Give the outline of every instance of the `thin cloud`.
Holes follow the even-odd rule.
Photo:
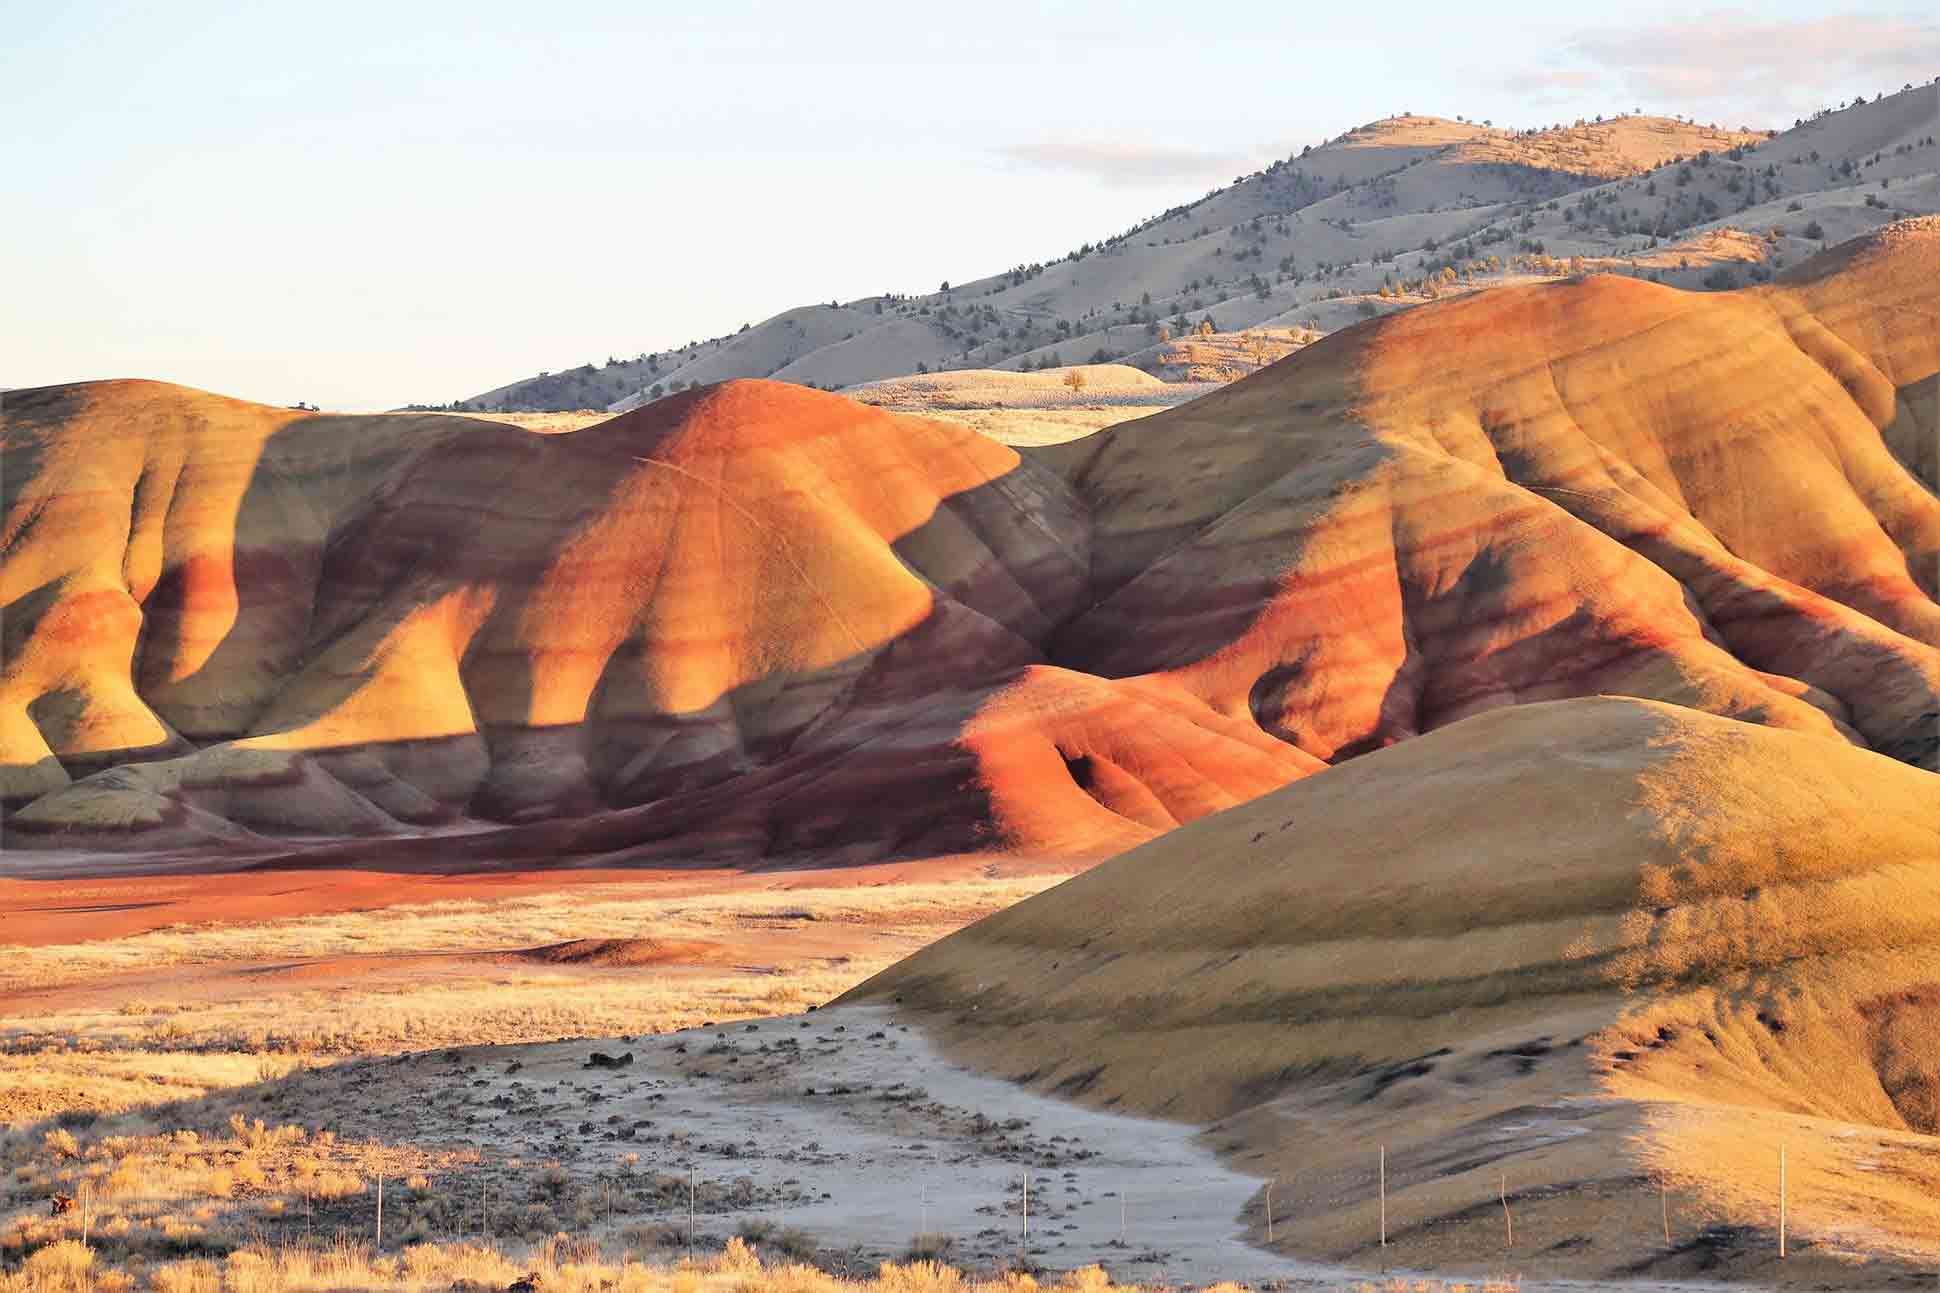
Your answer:
[[[1928,16],[1852,14],[1795,20],[1772,20],[1747,10],[1720,10],[1662,23],[1585,32],[1572,43],[1570,52],[1588,64],[1605,69],[1632,90],[1668,104],[1684,103],[1796,111],[1824,105],[1841,93],[1898,89],[1902,83],[1929,81],[1940,62],[1940,22]]]
[[[1562,69],[1558,70],[1533,70],[1512,74],[1500,82],[1502,89],[1519,94],[1538,94],[1568,92],[1593,89],[1603,84],[1605,79],[1603,73],[1587,70]]]
[[[1104,184],[1125,186],[1191,180],[1226,180],[1257,167],[1257,161],[1241,153],[1128,141],[1077,139],[1056,139],[1007,145],[997,152],[1012,163],[1039,169],[1073,173]]]

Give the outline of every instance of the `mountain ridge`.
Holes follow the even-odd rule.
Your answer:
[[[1573,256],[1689,288],[1751,282],[1819,248],[1908,215],[1940,210],[1940,149],[1931,144],[1933,86],[1920,86],[1827,114],[1782,133],[1726,131],[1663,117],[1625,116],[1519,133],[1458,120],[1406,116],[1370,123],[1054,261],[1024,264],[931,294],[794,307],[728,338],[509,383],[451,406],[471,411],[588,407],[621,411],[683,386],[754,375],[832,389],[939,368],[1012,368],[1123,360],[1156,372],[1161,327],[1178,336],[1207,319],[1221,332],[1292,327],[1331,332],[1359,318],[1416,303],[1434,292],[1566,269]],[[1719,251],[1698,246],[1660,263],[1640,264],[1637,254],[1702,236],[1734,219],[1780,238]],[[1902,181],[1890,202],[1863,189],[1881,178]]]

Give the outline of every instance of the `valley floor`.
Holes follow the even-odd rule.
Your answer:
[[[1100,1111],[958,1066],[889,1006],[816,1007],[914,949],[1062,879],[1061,870],[945,864],[922,878],[896,867],[754,875],[386,876],[387,905],[364,877],[329,871],[3,883],[0,898],[10,937],[0,973],[0,1289],[156,1288],[171,1293],[238,1288],[502,1288],[532,1270],[543,1288],[953,1288],[955,1276],[901,1264],[933,1257],[982,1280],[1024,1267],[1097,1293],[1102,1283],[1161,1289],[1233,1281],[1291,1289],[1417,1290],[1572,1287],[1517,1276],[1534,1249],[1459,1262],[1468,1277],[1448,1280],[1305,1263],[1258,1246],[1266,1186],[1214,1131]]]

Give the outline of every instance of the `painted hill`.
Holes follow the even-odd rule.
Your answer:
[[[1350,328],[1214,394],[1071,443],[1019,453],[962,427],[771,382],[727,382],[560,435],[456,418],[308,416],[141,381],[42,389],[10,395],[5,411],[0,760],[10,846],[315,848],[315,836],[366,836],[322,858],[877,858],[978,850],[1100,858],[1364,753],[1502,706],[1613,693],[1672,703],[1934,768],[1940,704],[1940,499],[1916,478],[1939,357],[1940,221],[1927,219],[1837,249],[1761,289],[1701,295],[1611,276],[1483,292]]]
[[[1210,1139],[1260,1177],[1277,1176],[1275,1243],[1299,1255],[1439,1270],[1478,1268],[1594,1278],[1775,1274],[1779,1144],[1789,1147],[1790,1281],[1851,1288],[1934,1261],[1940,1178],[1930,1141],[1940,1130],[1940,988],[1940,778],[1858,749],[1651,702],[1603,697],[1497,708],[1190,825],[940,941],[858,988],[849,999],[894,1001],[977,1065],[1095,1104],[1215,1124]],[[1388,1248],[1378,1247],[1380,1148],[1386,1147]],[[1515,1244],[1505,1247],[1504,1202],[1513,1208]],[[1263,1241],[1263,1198],[1255,1201],[1253,1239]]]
[[[936,369],[1017,368],[1121,360],[1160,372],[1161,327],[1178,337],[1208,317],[1222,334],[1259,328],[1331,331],[1445,291],[1566,272],[1573,256],[1601,261],[1598,267],[1697,289],[1757,283],[1824,247],[1908,216],[1940,211],[1940,154],[1930,84],[1827,113],[1776,136],[1636,115],[1521,132],[1432,117],[1404,116],[1372,123],[1091,245],[927,295],[877,297],[794,308],[731,336],[506,384],[460,402],[464,409],[628,408],[672,390],[741,377],[764,377],[831,388]],[[1714,247],[1714,234],[1727,225],[1748,233],[1743,246]]]

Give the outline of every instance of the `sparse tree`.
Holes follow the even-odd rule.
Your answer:
[[[1074,368],[1066,372],[1063,382],[1074,394],[1082,390],[1086,384],[1085,376],[1080,369]]]

